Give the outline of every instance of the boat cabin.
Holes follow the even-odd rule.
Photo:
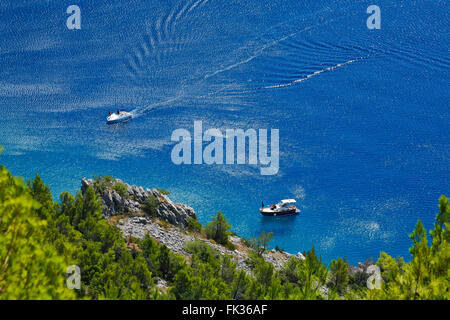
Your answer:
[[[292,199],[283,199],[285,200],[281,200],[277,205],[277,206],[279,209],[280,210],[288,210],[292,207],[290,206],[296,203],[296,200]]]

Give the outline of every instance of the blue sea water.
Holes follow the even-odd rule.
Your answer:
[[[352,263],[378,257],[380,251],[409,258],[410,234],[419,218],[431,229],[440,194],[450,194],[449,29],[448,1],[377,0],[373,1],[253,0],[176,0],[20,1],[9,0],[0,2],[0,143],[5,149],[0,159],[15,175],[31,178],[38,172],[50,186],[56,199],[64,189],[73,193],[80,189],[80,178],[95,175],[112,175],[133,184],[168,189],[172,199],[192,206],[204,224],[222,209],[238,235],[248,237],[257,236],[261,231],[274,232],[272,244],[294,253],[314,248],[327,263],[340,255]],[[204,128],[280,129],[280,170],[276,176],[262,176],[258,167],[246,165],[174,165],[169,157],[174,144],[170,139],[173,130],[183,127],[191,131],[195,120],[202,120]],[[262,217],[257,210],[263,200],[267,205],[284,198],[296,198],[302,213],[294,217]],[[106,114],[118,108],[133,111],[138,117],[125,124],[106,126]],[[68,30],[66,7],[76,3],[81,9],[81,30]],[[381,30],[368,30],[366,8],[374,3],[381,8]]]

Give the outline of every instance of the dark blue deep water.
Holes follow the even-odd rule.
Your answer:
[[[63,189],[73,193],[80,188],[80,178],[109,174],[133,184],[168,189],[173,199],[193,207],[204,224],[221,209],[229,219],[235,232],[246,237],[257,236],[262,230],[274,232],[273,244],[293,253],[310,249],[312,244],[326,262],[342,255],[352,263],[372,257],[376,260],[381,250],[408,258],[409,235],[419,217],[429,229],[434,221],[439,195],[450,194],[449,29],[448,1],[379,0],[375,1],[257,0],[177,0],[19,1],[8,0],[0,2],[0,143],[5,149],[0,159],[14,174],[30,179],[38,172],[51,187],[56,199]],[[258,167],[245,165],[176,165],[171,162],[171,132],[178,128],[192,129],[194,120],[202,120],[205,128],[278,128],[280,132],[280,170],[276,176],[261,176]],[[298,217],[264,218],[257,212],[262,200],[267,204],[290,197],[296,198],[302,211]],[[105,125],[106,114],[119,108],[133,110],[138,117],[125,124],[110,126]],[[68,30],[66,8],[72,4],[81,6],[82,30]],[[368,30],[366,9],[371,3],[381,7],[381,30]]]

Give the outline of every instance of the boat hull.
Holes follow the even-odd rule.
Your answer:
[[[114,114],[114,115],[108,117],[107,120],[107,124],[114,124],[128,121],[132,119],[132,115],[130,114],[122,114],[118,116]]]
[[[294,209],[279,211],[275,211],[268,208],[263,208],[259,210],[262,215],[267,216],[289,216],[298,214],[301,211],[298,209]]]

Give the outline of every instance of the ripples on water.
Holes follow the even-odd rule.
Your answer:
[[[407,256],[408,236],[418,217],[431,227],[438,194],[450,191],[449,180],[448,72],[450,67],[448,28],[445,1],[379,1],[382,12],[382,30],[368,31],[365,26],[367,1],[259,1],[253,4],[246,1],[183,0],[158,2],[123,1],[119,5],[100,0],[95,6],[80,0],[83,17],[82,31],[69,33],[54,26],[61,22],[59,5],[52,3],[18,2],[1,5],[6,23],[0,27],[2,68],[0,79],[1,112],[0,143],[7,147],[1,160],[17,174],[29,177],[39,171],[56,194],[65,189],[76,190],[82,175],[111,174],[133,183],[168,188],[176,200],[185,202],[195,207],[202,222],[207,222],[218,208],[223,210],[238,233],[244,236],[255,236],[262,230],[275,232],[274,243],[291,252],[308,250],[313,244],[326,261],[343,255],[353,262],[378,255],[379,250]],[[261,177],[258,169],[248,166],[176,166],[170,163],[170,133],[177,128],[192,128],[193,120],[203,120],[205,127],[230,128],[280,128],[280,174],[274,177]],[[294,196],[303,210],[299,217],[270,219],[259,217],[257,210],[262,199],[267,203]],[[135,119],[128,124],[104,126],[105,113],[119,107],[133,111]],[[31,23],[20,23],[26,16]]]

